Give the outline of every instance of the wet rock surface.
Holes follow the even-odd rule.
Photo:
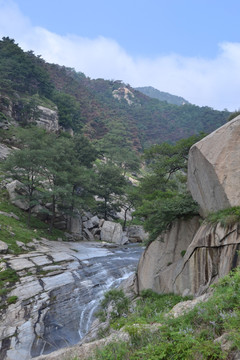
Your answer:
[[[76,344],[87,332],[94,318],[94,313],[105,291],[111,287],[117,285],[135,271],[142,248],[138,246],[103,248],[104,244],[85,242],[54,242],[43,238],[38,241],[34,241],[35,250],[22,255],[1,254],[0,257],[4,266],[15,270],[19,276],[19,280],[14,284],[8,296],[17,296],[16,304],[10,304],[7,308],[1,309],[0,334],[0,359],[14,360],[18,359],[27,360],[42,354],[47,354],[58,349]]]

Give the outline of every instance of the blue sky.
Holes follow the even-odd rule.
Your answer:
[[[188,101],[201,106],[209,106],[220,110],[224,108],[235,110],[240,108],[239,86],[240,82],[240,37],[239,26],[240,0],[119,0],[0,0],[0,36],[11,36],[25,50],[32,50],[48,61],[72,67],[92,78],[118,79],[135,86],[145,86],[150,85],[160,90],[185,97]]]

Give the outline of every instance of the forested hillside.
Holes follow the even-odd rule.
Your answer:
[[[189,102],[183,98],[182,97],[170,94],[169,93],[160,91],[151,86],[147,86],[143,87],[139,87],[135,88],[137,90],[150,97],[157,99],[161,101],[165,101],[170,104],[180,105],[189,104]]]
[[[54,64],[48,64],[39,56],[35,56],[32,51],[24,52],[12,39],[4,38],[0,43],[0,94],[2,95],[0,112],[2,110],[1,119],[5,116],[3,109],[6,96],[13,101],[13,112],[16,120],[21,112],[21,121],[30,119],[36,115],[34,111],[39,104],[58,108],[60,125],[65,128],[71,128],[77,133],[82,132],[92,140],[102,139],[106,135],[116,138],[128,139],[129,146],[139,151],[154,143],[160,143],[164,141],[174,142],[178,140],[200,132],[208,133],[225,123],[229,115],[228,111],[216,111],[208,107],[200,107],[189,104],[182,106],[170,104],[149,97],[135,90],[129,85],[125,84],[118,80],[91,79],[83,74],[72,69]]]

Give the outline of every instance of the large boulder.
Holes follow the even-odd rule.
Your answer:
[[[12,150],[10,148],[3,144],[0,144],[0,161],[3,160],[5,160]]]
[[[166,232],[150,244],[144,252],[139,262],[137,274],[138,290],[139,291],[146,289],[151,289],[156,292],[161,293],[173,292],[173,286],[172,282],[173,278],[173,272],[179,260],[180,262],[184,254],[192,241],[195,234],[200,225],[198,215],[188,220],[178,220],[174,222],[170,230]]]
[[[139,225],[129,225],[127,229],[127,235],[129,239],[130,242],[143,242],[147,240],[149,236],[149,234],[144,230],[143,226]]]
[[[101,240],[103,241],[112,242],[121,245],[123,244],[123,232],[121,224],[112,222],[110,221],[104,221],[103,225],[101,229]]]
[[[239,177],[240,167],[239,163],[240,151],[240,115],[235,118],[221,127],[194,145],[190,148],[188,166],[188,187],[194,199],[200,205],[203,216],[213,211],[217,211],[224,208],[240,205],[240,194]]]

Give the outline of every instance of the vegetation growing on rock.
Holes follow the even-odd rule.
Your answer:
[[[95,356],[90,358],[97,360],[105,360],[116,359],[123,360],[167,359],[172,358],[177,360],[184,359],[188,360],[193,359],[229,359],[240,350],[240,342],[239,329],[240,313],[239,309],[240,305],[240,268],[238,268],[220,280],[217,284],[213,286],[214,291],[212,296],[205,302],[201,302],[191,310],[186,310],[174,317],[174,311],[169,313],[169,310],[180,301],[185,300],[178,296],[172,295],[159,295],[150,291],[146,291],[142,293],[140,298],[136,300],[136,305],[127,316],[117,319],[113,317],[109,325],[115,329],[122,329],[130,334],[130,342],[117,342],[109,344],[105,348],[97,350]],[[222,345],[223,337],[225,340],[225,346]],[[150,324],[147,328],[145,324]]]

